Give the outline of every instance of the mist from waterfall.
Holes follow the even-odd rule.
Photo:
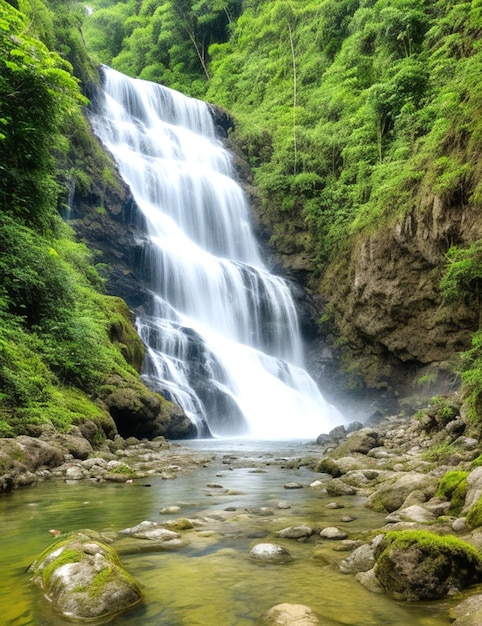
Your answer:
[[[152,292],[152,302],[147,312],[138,315],[137,328],[147,348],[143,375],[148,386],[166,395],[182,407],[202,435],[209,433],[218,437],[242,436],[263,439],[294,438],[312,438],[341,422],[342,418],[336,409],[328,404],[303,366],[303,354],[296,311],[287,282],[271,273],[263,261],[250,224],[250,213],[243,191],[234,179],[230,156],[216,137],[212,117],[207,104],[150,82],[129,78],[109,68],[104,68],[103,94],[90,113],[92,128],[113,157],[147,223],[146,270]]]

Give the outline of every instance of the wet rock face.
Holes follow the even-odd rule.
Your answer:
[[[126,301],[132,309],[143,305],[150,299],[144,283],[143,268],[143,260],[145,252],[145,225],[141,213],[138,209],[127,186],[118,178],[115,185],[106,184],[100,172],[98,178],[94,177],[88,194],[84,195],[75,190],[73,195],[70,222],[80,239],[88,242],[89,247],[98,252],[97,262],[108,265],[106,292],[120,297]]]
[[[75,534],[50,546],[32,565],[30,569],[34,573],[33,581],[41,587],[48,599],[59,613],[72,619],[89,619],[113,616],[140,602],[142,598],[142,594],[137,584],[123,567],[115,552],[99,540],[97,535],[91,531]]]

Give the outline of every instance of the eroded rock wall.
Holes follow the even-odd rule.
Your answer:
[[[331,265],[317,288],[330,304],[341,355],[338,365],[351,371],[353,387],[383,388],[393,391],[394,395],[400,397],[423,393],[422,380],[426,379],[425,392],[429,394],[455,384],[454,367],[457,353],[469,347],[472,334],[478,328],[478,310],[463,305],[443,302],[439,286],[445,263],[445,254],[452,245],[466,246],[482,236],[482,221],[480,213],[457,203],[445,203],[441,198],[430,196],[418,207],[391,225],[357,235],[347,256],[338,259]]]

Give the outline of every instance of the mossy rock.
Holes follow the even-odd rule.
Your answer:
[[[467,528],[471,530],[482,526],[482,496],[468,509],[466,517],[466,522]]]
[[[319,461],[315,468],[315,471],[321,473],[326,473],[330,475],[335,478],[341,476],[342,473],[335,460],[329,457],[325,457]]]
[[[436,479],[432,476],[416,472],[409,472],[383,484],[368,498],[367,506],[375,511],[383,513],[390,513],[395,511],[400,508],[408,496],[414,491],[418,491],[422,492],[427,500],[434,496],[437,485]]]
[[[453,589],[462,590],[482,580],[482,558],[478,550],[469,544],[453,536],[441,536],[428,531],[407,530],[388,532],[375,550],[376,565],[375,570],[376,577],[382,587],[396,598],[408,601],[430,600],[445,597]]]
[[[450,513],[459,514],[463,508],[465,503],[465,498],[467,491],[467,480],[468,472],[456,470],[452,470],[445,474],[440,481],[437,489],[436,496],[444,498],[450,502]]]
[[[109,326],[108,331],[110,340],[119,347],[122,354],[127,362],[140,373],[144,357],[144,346],[134,326],[131,314],[125,301],[120,298],[113,296],[103,296],[102,303],[108,316]]]
[[[134,579],[123,567],[116,553],[112,548],[101,542],[98,534],[92,531],[76,533],[58,541],[45,550],[31,566],[30,571],[34,573],[33,581],[41,587],[48,599],[59,613],[71,619],[87,620],[118,614],[142,601],[142,592]]]

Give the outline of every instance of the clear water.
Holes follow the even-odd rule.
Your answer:
[[[364,498],[352,497],[336,498],[346,507],[338,510],[327,509],[326,504],[334,499],[308,484],[322,477],[307,468],[287,469],[282,467],[291,457],[308,456],[317,451],[299,443],[215,442],[198,441],[188,445],[190,452],[208,454],[215,459],[212,463],[172,480],[153,479],[139,481],[131,485],[48,482],[0,497],[0,588],[1,624],[7,626],[59,626],[71,622],[54,614],[39,590],[30,582],[26,568],[35,557],[53,541],[48,530],[55,528],[64,532],[89,528],[95,530],[120,530],[145,520],[158,521],[171,517],[209,517],[211,521],[195,530],[184,533],[189,545],[177,552],[124,555],[121,560],[139,582],[145,594],[145,601],[141,606],[115,618],[111,623],[126,626],[252,626],[262,613],[281,602],[306,604],[318,613],[321,623],[328,626],[339,624],[354,626],[441,626],[449,623],[446,602],[405,604],[395,602],[386,596],[368,592],[353,577],[340,574],[336,565],[347,553],[334,551],[335,542],[312,539],[305,543],[278,539],[274,533],[283,528],[301,523],[335,525],[346,530],[351,538],[383,524],[383,517],[364,508]],[[283,545],[293,554],[294,562],[287,565],[260,565],[247,559],[249,548],[261,541],[273,541]],[[173,516],[160,515],[160,508],[171,505],[180,505],[181,511]],[[282,486],[290,480],[306,485],[303,489],[287,490]],[[258,507],[270,507],[275,515],[267,516],[255,514]],[[341,515],[353,515],[357,520],[346,524],[340,521]],[[278,510],[279,501],[289,502],[291,509]],[[207,487],[212,482],[221,484],[222,488]],[[236,508],[235,512],[226,513],[225,508]],[[218,516],[229,517],[222,522]]]
[[[206,428],[215,436],[249,436],[257,438],[316,437],[344,420],[337,410],[326,402],[312,379],[305,370],[296,310],[287,282],[272,274],[263,262],[250,223],[250,212],[243,191],[233,178],[230,156],[216,139],[211,115],[206,104],[156,84],[130,78],[109,68],[104,68],[104,90],[90,116],[94,131],[117,162],[121,175],[129,186],[148,226],[145,242],[146,271],[153,299],[137,322],[139,332],[148,349],[144,375],[149,386],[170,396],[181,406],[201,432]]]

